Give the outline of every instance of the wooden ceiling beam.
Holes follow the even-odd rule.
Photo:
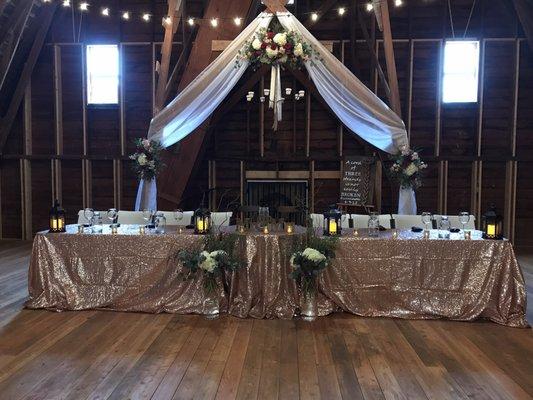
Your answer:
[[[38,58],[41,52],[45,39],[51,24],[58,4],[54,2],[42,8],[38,21],[40,25],[35,37],[30,51],[17,85],[6,113],[0,124],[0,155],[3,154],[3,150],[25,92],[27,86]]]
[[[533,51],[533,2],[525,0],[512,0],[516,13],[525,33],[531,50]]]
[[[155,115],[165,106],[166,97],[165,96],[170,65],[170,61],[173,44],[173,38],[179,24],[180,20],[179,10],[182,5],[182,0],[168,0],[168,9],[167,16],[169,19],[167,23],[165,18],[162,23],[165,30],[164,39],[161,51],[161,60],[157,84],[155,104]]]

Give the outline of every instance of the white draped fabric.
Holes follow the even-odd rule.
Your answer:
[[[392,154],[397,152],[400,146],[408,144],[408,137],[402,120],[362,83],[304,27],[292,14],[288,13],[277,13],[278,20],[286,30],[296,32],[316,50],[318,56],[306,61],[305,66],[318,91],[332,110],[347,128],[371,144],[382,150]],[[163,110],[152,120],[148,136],[152,139],[160,141],[164,148],[173,145],[191,133],[207,119],[235,86],[249,65],[247,61],[238,59],[238,53],[259,29],[268,27],[274,15],[264,12],[259,15],[224,51]],[[276,85],[271,88],[270,98],[277,117],[281,119],[281,88]],[[399,214],[404,214],[416,209],[414,193],[411,189],[409,200],[399,204]],[[139,208],[143,208],[143,194],[140,187],[137,200]],[[279,67],[272,70],[272,76],[278,83]],[[145,189],[150,189],[149,185],[145,185]]]

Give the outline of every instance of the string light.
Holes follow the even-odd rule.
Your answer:
[[[105,7],[106,8],[102,8],[101,13],[102,15],[107,17],[108,15],[109,17],[109,8]]]
[[[83,2],[79,4],[79,9],[82,11],[88,11],[88,8],[89,4],[87,2]]]
[[[366,10],[369,12],[373,10],[373,4],[371,3],[367,3],[366,6]]]
[[[316,21],[317,21],[319,17],[317,13],[315,12],[314,11],[311,15],[311,20],[315,22]]]
[[[213,20],[212,18],[210,22],[213,28],[214,27],[216,28],[218,25],[218,20],[217,18],[213,18]]]
[[[343,16],[345,14],[346,10],[344,7],[340,7],[338,10],[338,14],[341,16]]]
[[[235,25],[240,26],[242,22],[242,19],[239,17],[235,17],[234,20]]]
[[[52,1],[50,0],[42,0],[43,3],[49,3]]]
[[[188,23],[190,26],[194,26],[195,23],[194,18],[190,17],[187,22],[188,22]]]
[[[123,11],[122,18],[125,20],[129,20],[130,18],[130,13],[127,11],[125,11],[124,13]]]
[[[403,5],[403,1],[401,0],[395,0],[395,6],[398,7]]]
[[[149,22],[151,17],[151,15],[147,13],[145,13],[142,15],[142,19],[146,22]]]
[[[70,0],[63,0],[62,6],[65,7],[70,7],[71,3],[70,5]]]

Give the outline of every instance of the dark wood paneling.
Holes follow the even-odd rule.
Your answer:
[[[416,191],[416,195],[418,210],[419,213],[426,211],[437,213],[438,209],[438,179],[439,165],[436,163],[430,162],[427,169],[425,170],[423,180],[422,186]]]
[[[55,154],[55,121],[54,94],[53,46],[44,46],[32,75],[32,98],[31,102],[32,116],[32,150],[33,154]]]
[[[531,177],[531,171],[533,171],[533,162],[523,162],[518,164],[517,177],[516,222],[516,244],[531,246],[533,245],[533,235],[530,228],[533,226],[533,215],[532,211],[533,195],[533,180]]]
[[[83,85],[82,46],[77,44],[74,46],[61,46],[61,68],[62,72],[61,76],[62,82],[62,107],[63,113],[62,117],[63,127],[63,153],[71,155],[83,155]]]
[[[92,161],[92,166],[91,170],[92,176],[92,207],[96,210],[106,210],[115,206],[114,203],[114,190],[113,169],[113,165],[112,161]]]
[[[20,165],[19,161],[9,161],[3,160],[0,165],[1,169],[0,174],[2,188],[1,193],[2,235],[4,238],[20,238],[22,234],[22,217],[21,202],[20,179]]]
[[[83,177],[82,172],[82,162],[77,160],[75,161],[66,160],[61,162],[62,198],[62,204],[66,212],[67,223],[77,223],[78,211],[83,208],[83,194],[81,189]]]
[[[521,56],[520,58],[519,81],[518,104],[517,137],[517,147],[516,152],[517,156],[533,160],[533,53],[526,41],[522,41],[520,49]]]
[[[501,162],[483,162],[481,195],[481,212],[483,213],[487,211],[491,205],[495,206],[499,212],[503,215],[505,200],[505,178],[506,172],[505,163]]]
[[[135,202],[138,186],[138,181],[136,176],[132,168],[132,161],[124,161],[122,164],[122,204],[121,208],[124,210],[134,210]]]
[[[469,210],[472,215],[473,213],[471,209],[470,211],[472,190],[472,164],[468,162],[448,162],[448,182],[447,205],[447,214],[456,215],[460,212]]]
[[[89,154],[93,155],[120,156],[120,142],[119,119],[119,111],[118,107],[103,108],[93,107],[89,107],[87,111],[88,125],[88,142]]]
[[[52,178],[51,165],[50,161],[39,161],[31,161],[31,175],[32,197],[31,201],[32,207],[32,223],[33,233],[49,228],[49,212],[53,202],[52,195]]]

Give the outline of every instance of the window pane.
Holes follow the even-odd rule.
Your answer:
[[[114,45],[87,45],[87,92],[88,104],[118,104],[119,67],[119,61],[118,46]]]
[[[447,41],[445,44],[443,74],[443,101],[447,103],[452,102],[477,102],[478,92],[479,47],[479,41]]]

